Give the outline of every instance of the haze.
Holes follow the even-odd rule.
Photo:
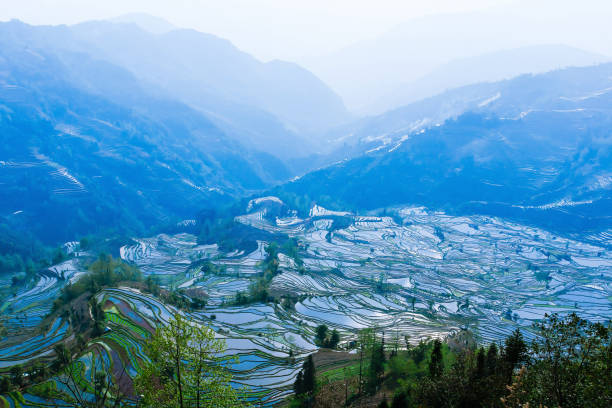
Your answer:
[[[4,5],[0,11],[0,19],[6,20],[16,18],[32,24],[70,24],[95,19],[106,19],[129,13],[145,13],[161,17],[178,26],[192,28],[227,38],[246,51],[264,60],[277,58],[294,59],[306,55],[318,55],[384,32],[394,25],[410,19],[428,14],[466,11],[483,9],[492,4],[498,5],[511,2],[507,0],[468,0],[460,3],[449,0],[436,0],[428,2],[402,2],[386,0],[376,2],[364,1],[336,0],[332,1],[316,0],[305,2],[300,1],[264,0],[259,1],[241,0],[180,0],[171,2],[156,0],[105,1],[79,0],[35,0],[15,1],[3,0]]]
[[[563,45],[590,53],[577,55],[565,49],[530,51],[527,56],[506,56],[511,62],[501,69],[482,68],[477,75],[478,80],[497,80],[528,72],[538,72],[574,65],[585,65],[605,61],[612,55],[612,32],[607,26],[612,17],[612,4],[604,0],[591,0],[578,4],[572,1],[472,0],[460,2],[441,0],[425,2],[402,2],[386,0],[376,2],[340,0],[333,1],[315,0],[310,2],[269,0],[255,2],[244,0],[210,1],[181,0],[176,2],[135,0],[125,1],[26,0],[4,4],[0,11],[1,20],[19,19],[30,24],[73,24],[89,20],[110,19],[130,13],[143,13],[163,18],[175,27],[191,28],[230,40],[237,47],[263,61],[278,59],[296,62],[313,72],[340,95],[349,109],[358,113],[376,113],[473,81],[446,72],[442,73],[444,80],[430,78],[423,82],[422,78],[440,67],[457,59],[479,57],[488,53],[542,45]],[[545,63],[523,60],[542,53],[541,58]],[[413,86],[415,81],[420,81],[419,89],[401,90]]]
[[[468,0],[459,2],[449,0],[413,1],[382,0],[375,2],[360,0],[314,0],[307,2],[298,1],[262,0],[255,2],[247,0],[204,1],[192,0],[163,1],[159,0],[102,1],[82,0],[29,0],[17,1],[3,0],[0,10],[0,20],[16,18],[32,24],[70,24],[95,19],[106,19],[129,13],[146,13],[161,17],[178,26],[215,34],[230,40],[240,48],[264,60],[277,58],[293,60],[305,56],[321,55],[358,41],[380,35],[398,24],[426,15],[478,11],[495,12],[527,17],[541,22],[540,33],[534,33],[533,43],[539,43],[538,35],[566,33],[563,40],[574,41],[570,45],[587,46],[590,42],[593,51],[611,53],[612,42],[595,35],[596,31],[607,27],[595,24],[606,20],[612,12],[612,4],[604,0],[589,0],[578,3],[571,1]],[[570,20],[575,22],[567,27],[562,24]]]

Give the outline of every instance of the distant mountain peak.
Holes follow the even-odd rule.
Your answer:
[[[467,57],[457,58],[439,66],[416,80],[397,84],[395,88],[382,97],[363,108],[364,112],[370,114],[377,114],[454,89],[473,84],[488,82],[494,82],[512,78],[525,74],[538,74],[571,67],[583,67],[609,62],[610,57],[563,44],[541,44],[500,50]]]
[[[177,29],[178,28],[166,20],[162,18],[144,13],[129,13],[107,20],[116,23],[131,23],[135,24],[144,30],[153,34],[163,34]]]

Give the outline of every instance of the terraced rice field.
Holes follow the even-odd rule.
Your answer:
[[[121,248],[122,258],[139,266],[145,275],[155,275],[165,286],[177,288],[201,288],[209,295],[208,304],[203,310],[184,315],[190,320],[210,325],[227,343],[227,355],[239,356],[239,362],[233,366],[235,384],[248,386],[252,396],[270,406],[287,396],[304,357],[316,349],[313,340],[315,327],[323,323],[339,331],[344,345],[362,328],[375,327],[391,341],[408,335],[411,342],[427,337],[442,337],[460,328],[469,328],[483,341],[498,341],[520,325],[530,337],[531,325],[546,313],[574,311],[591,320],[600,321],[612,318],[612,254],[592,239],[589,243],[558,236],[542,230],[488,217],[456,217],[422,208],[400,208],[395,217],[357,216],[346,213],[334,213],[315,206],[307,219],[268,217],[265,203],[279,199],[264,198],[249,205],[248,212],[236,220],[259,229],[297,238],[306,272],[300,273],[293,259],[280,254],[280,273],[271,281],[270,292],[291,293],[303,299],[287,309],[280,304],[253,304],[245,306],[227,306],[238,291],[245,290],[260,269],[259,262],[264,259],[266,242],[261,242],[253,253],[222,253],[216,245],[197,245],[195,236],[187,234],[167,235],[136,239],[136,244]],[[129,376],[134,376],[143,358],[142,347],[153,328],[179,311],[131,288],[106,289],[97,296],[106,313],[107,332],[91,346],[116,373],[124,369]],[[57,321],[44,336],[33,336],[24,346],[0,344],[0,364],[7,366],[39,355],[67,336],[64,322]],[[42,275],[39,283],[27,293],[19,294],[11,303],[13,320],[28,312],[33,318],[42,314],[59,289],[57,283]],[[204,259],[223,267],[218,274],[206,274],[196,261]],[[83,378],[90,378],[92,356],[83,356]],[[350,220],[342,229],[331,227],[338,216]],[[37,397],[25,395],[26,400],[37,407]],[[35,300],[19,303],[26,294]]]
[[[58,343],[72,335],[68,321],[61,317],[42,326],[44,319],[51,310],[54,301],[65,284],[77,278],[85,271],[78,260],[74,258],[53,266],[39,274],[38,278],[33,286],[22,289],[13,296],[6,299],[0,308],[7,334],[0,342],[0,370],[18,364],[22,364],[49,355],[53,347]]]
[[[227,308],[221,305],[247,287],[250,276],[257,272],[257,262],[263,259],[265,243],[261,241],[257,250],[249,254],[219,254],[214,247],[204,252],[188,235],[152,237],[146,240],[151,255],[136,261],[146,274],[166,270],[180,287],[198,286],[211,295],[209,305],[199,318],[217,318],[210,321],[215,329],[231,333],[227,342],[236,354],[248,355],[248,363],[238,365],[237,371],[252,365],[250,354],[241,352],[242,347],[254,350],[251,341],[235,343],[230,338],[236,334],[270,341],[270,348],[258,350],[270,357],[280,357],[277,352],[285,347],[296,347],[295,338],[302,343],[296,356],[313,349],[312,343],[314,328],[322,323],[339,330],[345,341],[353,338],[358,329],[375,326],[391,340],[408,335],[413,343],[424,337],[440,337],[460,328],[470,328],[483,341],[500,340],[520,325],[530,337],[531,324],[547,313],[575,311],[589,319],[599,321],[609,319],[612,314],[611,292],[612,255],[603,247],[553,235],[545,231],[488,217],[455,217],[421,208],[402,208],[398,217],[352,216],[315,207],[308,219],[266,217],[265,198],[250,206],[250,212],[237,218],[242,223],[273,233],[283,233],[296,238],[303,244],[302,256],[307,272],[300,275],[293,260],[281,254],[281,273],[272,280],[271,291],[306,296],[288,311],[279,305],[263,305]],[[269,383],[269,371],[249,371],[247,384],[283,389],[283,384],[290,384],[301,359],[297,358],[292,370],[285,371],[278,361],[277,376],[287,375],[287,380]],[[200,257],[199,252],[216,264],[227,266],[225,275],[202,276],[197,269],[176,270],[175,265]],[[349,217],[352,221],[348,227],[331,232],[334,217]],[[122,248],[126,259],[133,259],[132,253],[140,251],[140,246]],[[379,280],[384,283],[384,290],[376,290]],[[287,332],[293,341],[286,344]],[[275,364],[273,358],[265,364]]]

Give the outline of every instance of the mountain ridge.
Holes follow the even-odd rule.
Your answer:
[[[475,56],[456,59],[437,67],[424,76],[412,82],[401,84],[395,89],[367,108],[368,113],[380,113],[445,92],[445,91],[483,82],[496,82],[520,76],[524,74],[538,74],[571,67],[578,67],[594,65],[609,62],[611,58],[603,55],[589,52],[561,44],[546,44],[492,52]]]
[[[505,49],[512,49],[540,44],[562,44],[610,56],[609,48],[603,46],[603,41],[596,45],[579,38],[570,30],[543,31],[541,22],[524,15],[504,12],[502,7],[485,11],[441,14],[431,15],[413,19],[397,25],[381,35],[350,45],[330,54],[314,58],[306,58],[301,62],[320,77],[342,96],[347,106],[353,111],[362,111],[374,101],[391,93],[401,84],[417,80],[439,67],[456,59],[476,56]],[[601,15],[588,29],[602,39],[608,37],[607,22],[609,12]],[[572,21],[572,17],[549,14],[546,18],[554,21],[557,27],[565,27]]]
[[[105,62],[94,60],[85,55],[64,53],[59,57],[45,50],[3,47],[0,51],[0,93],[2,141],[0,175],[3,182],[1,212],[16,229],[27,228],[37,233],[44,242],[64,241],[114,225],[124,232],[144,231],[152,226],[193,216],[202,206],[219,205],[246,191],[256,191],[288,177],[290,173],[279,160],[268,154],[247,149],[229,137],[205,116],[184,104],[149,93],[129,72]],[[113,92],[105,91],[118,83],[122,86]]]
[[[566,69],[538,75],[526,75],[502,82],[469,86],[452,91],[425,102],[437,107],[437,101],[453,95],[459,100],[457,113],[431,120],[411,129],[404,127],[416,120],[424,121],[418,108],[428,105],[416,104],[373,118],[385,126],[376,133],[366,126],[352,138],[354,158],[347,154],[346,159],[306,175],[271,192],[285,199],[287,195],[316,202],[331,209],[358,209],[365,210],[402,204],[420,205],[460,214],[485,214],[519,219],[548,228],[583,233],[609,228],[612,220],[608,215],[612,201],[609,179],[612,174],[612,151],[608,129],[612,126],[612,63],[592,67]],[[338,150],[345,153],[350,147],[342,147]],[[399,121],[387,120],[391,114]]]
[[[316,77],[295,64],[262,63],[233,46],[230,42],[213,35],[187,29],[180,29],[157,35],[146,32],[133,23],[112,23],[104,21],[87,22],[71,26],[32,26],[16,21],[0,24],[3,36],[15,46],[29,46],[52,50],[58,54],[69,52],[89,55],[96,59],[103,59],[132,73],[143,83],[166,93],[167,97],[179,100],[207,114],[227,132],[235,134],[240,141],[257,149],[270,151],[278,157],[290,157],[316,151],[318,133],[328,126],[342,122],[349,117],[339,97],[332,92]],[[300,150],[292,149],[295,140],[305,147]]]

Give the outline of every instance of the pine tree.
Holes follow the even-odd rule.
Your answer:
[[[442,353],[442,342],[437,338],[434,342],[429,364],[429,373],[431,378],[434,379],[438,378],[442,375],[444,368],[443,358]]]
[[[367,390],[370,393],[375,393],[377,389],[381,382],[384,371],[385,356],[384,353],[384,343],[376,343],[372,349],[371,354],[371,358],[370,365],[368,373]]]
[[[303,370],[300,370],[297,375],[296,380],[294,384],[294,394],[299,395],[303,394],[304,385],[303,384]]]
[[[317,345],[324,346],[326,345],[327,334],[328,332],[328,328],[326,325],[322,324],[323,325],[319,325],[316,329],[316,333],[315,342]]]
[[[384,399],[379,403],[378,408],[389,408],[389,407],[388,403],[386,399]]]
[[[338,331],[335,329],[334,329],[331,334],[329,342],[329,347],[332,348],[336,348],[340,340],[340,337]]]
[[[477,379],[481,379],[485,377],[487,373],[486,360],[485,351],[483,347],[481,347],[478,352],[477,354],[476,363],[475,376]]]
[[[5,376],[0,378],[0,394],[4,394],[9,392],[11,388],[11,383],[9,378]]]
[[[316,380],[316,375],[315,366],[313,360],[312,355],[309,355],[306,359],[303,365],[303,388],[302,393],[311,393],[315,390]]]
[[[487,351],[486,362],[487,375],[491,375],[495,374],[497,370],[498,360],[498,349],[496,343],[491,343]]]
[[[402,392],[398,393],[396,393],[392,399],[391,408],[408,408],[408,404],[409,402],[406,393]]]
[[[10,369],[10,371],[11,381],[13,385],[17,387],[21,387],[23,384],[23,370],[22,366],[18,365],[14,366]]]
[[[519,329],[517,328],[505,341],[505,345],[503,354],[503,358],[506,364],[507,374],[506,372],[508,383],[510,383],[513,371],[520,364],[526,362],[528,354],[527,353],[527,346]]]
[[[314,395],[316,383],[316,373],[312,355],[309,355],[304,362],[294,384],[294,391],[296,395],[296,406],[303,407],[311,407],[314,401]]]

